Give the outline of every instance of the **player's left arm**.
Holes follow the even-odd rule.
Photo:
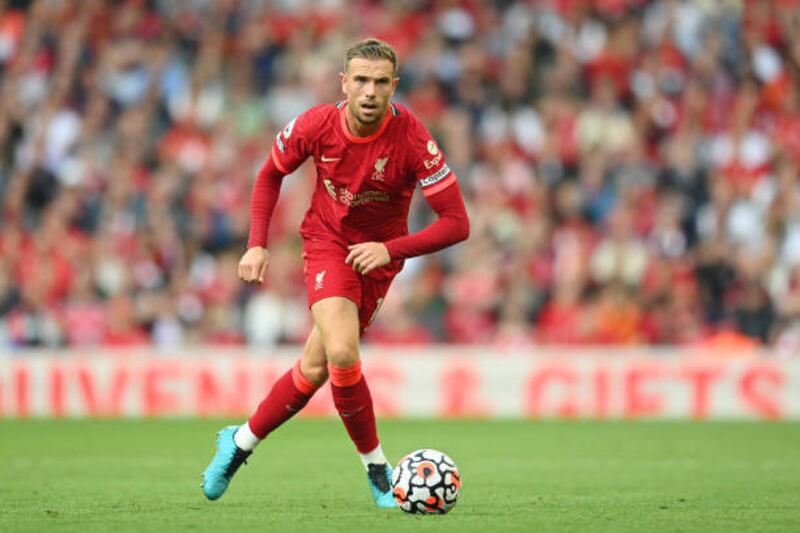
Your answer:
[[[469,232],[469,221],[456,177],[447,164],[444,155],[423,124],[414,117],[410,116],[407,141],[411,156],[409,160],[409,172],[419,184],[422,192],[430,205],[438,215],[438,219],[433,223],[419,232],[389,240],[384,243],[374,242],[361,243],[350,246],[346,262],[353,265],[354,269],[363,274],[387,264],[392,260],[414,257],[438,251],[468,238]]]
[[[447,187],[425,197],[438,216],[438,219],[419,232],[392,239],[384,243],[376,242],[361,243],[349,246],[350,251],[346,259],[347,264],[352,264],[354,269],[363,274],[386,265],[393,259],[403,259],[427,254],[435,252],[467,239],[469,235],[469,221],[458,183],[455,178]]]

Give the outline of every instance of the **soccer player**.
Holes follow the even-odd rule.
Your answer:
[[[359,338],[374,318],[395,275],[402,269],[404,259],[441,250],[468,237],[469,223],[457,181],[438,146],[421,122],[405,108],[390,101],[398,84],[396,54],[390,45],[377,39],[366,39],[348,48],[340,81],[346,101],[316,106],[290,121],[277,135],[269,157],[256,176],[251,203],[251,222],[248,248],[238,264],[238,276],[246,282],[263,283],[269,262],[267,239],[270,219],[277,201],[282,180],[310,156],[316,161],[317,181],[310,206],[301,225],[305,280],[314,325],[298,362],[277,381],[246,424],[224,428],[218,433],[216,454],[202,476],[205,496],[214,501],[222,496],[238,468],[264,438],[305,406],[313,394],[330,378],[333,401],[367,471],[368,483],[378,508],[395,507],[391,491],[391,468],[380,446],[370,392],[361,368]],[[418,233],[408,235],[407,218],[411,197],[417,184],[439,219]]]

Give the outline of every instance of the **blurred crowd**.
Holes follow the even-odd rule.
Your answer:
[[[789,354],[800,347],[800,0],[530,0],[526,1],[430,0],[385,1],[303,0],[0,0],[0,350],[26,346],[79,347],[150,345],[164,349],[202,344],[268,345],[302,342],[310,326],[297,231],[316,175],[309,163],[285,180],[271,231],[271,268],[263,287],[238,282],[235,267],[247,241],[251,185],[278,129],[312,105],[341,98],[337,77],[346,45],[367,35],[382,38],[396,46],[401,64],[397,100],[412,108],[440,142],[465,194],[472,223],[471,240],[442,253],[408,261],[366,338],[368,342],[418,344],[437,342],[497,344],[694,345],[723,337],[740,344],[777,346]],[[431,222],[433,214],[418,194],[410,212],[412,232]]]

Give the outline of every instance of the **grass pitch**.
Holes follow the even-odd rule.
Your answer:
[[[452,455],[462,472],[463,490],[460,501],[450,515],[424,517],[373,509],[363,470],[338,420],[294,420],[265,441],[238,474],[225,496],[215,503],[204,500],[200,488],[200,474],[213,454],[214,433],[224,421],[28,421],[0,422],[0,531],[339,531],[348,533],[410,531],[800,531],[800,425],[793,423],[746,423],[383,421],[380,425],[385,450],[394,461],[406,452],[422,447],[436,447]]]

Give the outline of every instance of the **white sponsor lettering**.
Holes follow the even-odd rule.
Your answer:
[[[430,169],[436,167],[441,162],[443,157],[443,153],[439,152],[435,157],[429,160],[424,160],[424,165],[426,169]]]
[[[450,173],[449,166],[445,164],[443,167],[433,174],[419,181],[422,187],[426,187],[434,184],[440,181]]]

